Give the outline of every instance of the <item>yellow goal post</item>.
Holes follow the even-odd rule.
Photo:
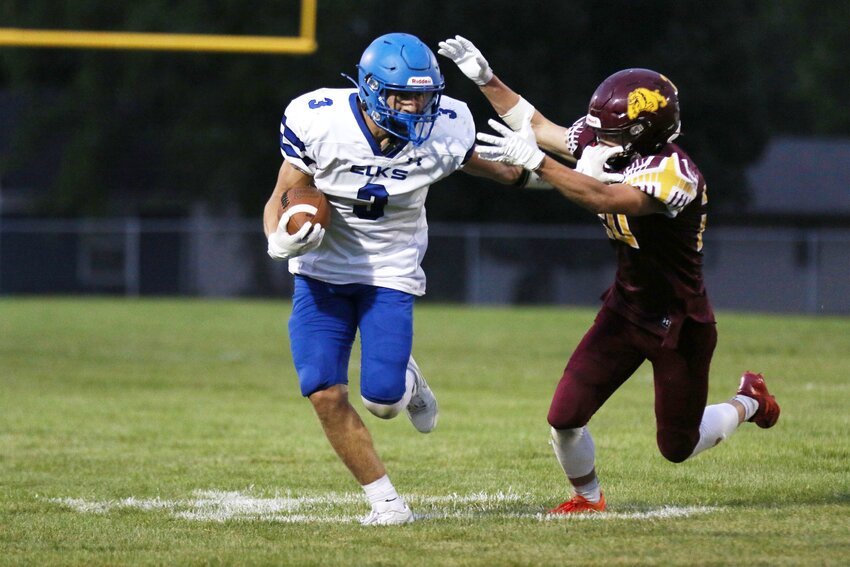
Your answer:
[[[54,48],[183,51],[252,53],[307,54],[315,52],[317,48],[316,38],[317,0],[301,0],[299,33],[297,37],[250,36],[228,35],[130,32],[81,31],[73,30],[46,30],[11,28],[0,28],[0,46]]]

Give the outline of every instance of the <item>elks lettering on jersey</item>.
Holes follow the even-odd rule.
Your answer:
[[[382,167],[374,165],[352,165],[349,171],[353,173],[370,177],[380,177],[397,180],[405,180],[409,174],[409,172],[405,170],[396,168],[391,170],[389,167]]]

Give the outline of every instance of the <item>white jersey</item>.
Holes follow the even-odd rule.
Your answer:
[[[360,110],[356,89],[319,89],[296,98],[287,107],[280,128],[281,152],[290,164],[313,177],[317,188],[325,194],[331,205],[331,219],[321,245],[312,252],[289,260],[289,271],[335,284],[361,283],[390,288],[417,295],[425,294],[425,275],[420,265],[427,248],[427,225],[424,205],[429,186],[460,168],[471,155],[475,139],[475,126],[470,112],[463,102],[445,96],[441,97],[440,114],[429,137],[419,148],[408,142],[383,154],[370,133]]]

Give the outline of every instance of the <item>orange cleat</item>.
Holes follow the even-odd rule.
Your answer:
[[[780,406],[776,401],[774,396],[769,394],[763,375],[747,371],[742,376],[737,394],[755,399],[759,404],[758,410],[748,421],[753,422],[761,428],[769,428],[775,425],[780,415]]]
[[[554,514],[598,513],[606,510],[606,504],[604,494],[600,494],[600,500],[596,503],[588,501],[584,496],[576,495],[571,499],[565,502],[553,509],[549,510],[549,513]]]

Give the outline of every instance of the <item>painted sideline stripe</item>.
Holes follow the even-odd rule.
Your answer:
[[[118,500],[91,501],[79,498],[53,498],[49,500],[82,513],[104,514],[117,509],[135,509],[145,511],[164,510],[173,517],[193,521],[255,520],[286,523],[350,523],[358,521],[359,516],[334,514],[333,508],[352,505],[365,513],[366,503],[362,493],[327,493],[318,495],[294,496],[290,493],[267,498],[235,491],[195,490],[192,498],[180,500],[126,498]],[[551,515],[540,512],[538,508],[522,504],[535,500],[532,495],[509,491],[493,493],[479,492],[465,495],[453,494],[439,496],[410,494],[404,496],[416,512],[417,519],[473,519],[485,515],[489,518],[529,519],[539,521],[606,520],[618,519],[635,520],[670,519],[714,512],[719,508],[701,506],[681,507],[666,506],[659,508],[565,516]]]

